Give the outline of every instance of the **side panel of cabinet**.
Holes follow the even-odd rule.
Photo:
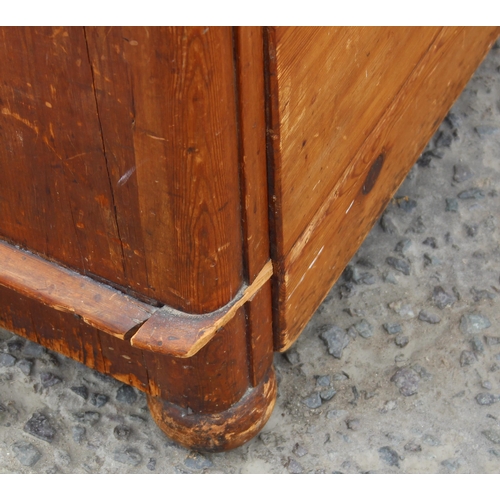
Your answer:
[[[371,228],[459,94],[499,34],[498,28],[276,28],[267,30],[269,109],[269,152],[272,202],[272,251],[275,267],[274,323],[276,348],[283,351],[294,342]]]

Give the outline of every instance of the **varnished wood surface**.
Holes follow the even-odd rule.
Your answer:
[[[116,223],[110,182],[103,153],[98,114],[94,97],[92,77],[83,30],[79,28],[4,27],[0,29],[0,132],[1,136],[0,161],[1,192],[0,199],[0,239],[6,239],[66,265],[82,273],[94,273],[113,281],[122,282],[122,253],[118,229]]]
[[[439,32],[440,27],[273,27],[268,30],[271,96],[270,137],[274,155],[271,174],[273,178],[273,205],[275,212],[275,243],[279,257],[288,253],[342,175],[346,166],[378,122],[388,106],[426,52]]]
[[[213,338],[221,328],[225,326],[247,302],[252,300],[264,285],[268,283],[273,273],[273,266],[269,260],[251,284],[242,288],[233,301],[214,312],[202,315],[192,315],[180,312],[167,307],[158,310],[140,326],[136,333],[130,339],[132,345],[139,348],[163,354],[184,358],[193,356]],[[272,336],[268,330],[269,336],[268,342],[271,342]],[[266,332],[257,332],[260,336]]]
[[[102,279],[140,297],[147,297],[190,313],[206,313],[217,309],[232,299],[243,282],[242,239],[238,163],[238,148],[232,29],[223,27],[125,28],[28,28],[0,29],[0,123],[3,145],[0,151],[0,175],[3,183],[0,199],[0,238],[6,239],[96,279]]]
[[[24,296],[34,299],[39,303],[54,309],[73,313],[79,316],[86,323],[109,334],[122,339],[149,318],[158,309],[152,306],[138,301],[122,293],[62,267],[0,241],[0,285],[13,290]],[[5,304],[0,304],[1,309]]]
[[[238,148],[232,29],[224,27],[113,27],[85,28],[92,68],[107,163],[124,257],[125,283],[132,289],[152,297],[176,309],[195,314],[208,313],[221,307],[232,299],[242,285],[242,239],[238,163]]]
[[[353,158],[342,168],[341,177],[327,196],[321,200],[321,206],[284,259],[279,277],[279,322],[276,326],[279,332],[277,349],[284,350],[292,344],[346,265],[403,180],[406,174],[493,43],[500,33],[497,28],[450,28],[443,28],[426,53]],[[386,157],[371,192],[363,189],[371,167],[382,153]]]
[[[51,308],[19,292],[0,285],[0,325],[4,328],[86,365],[91,368],[111,376],[125,383],[133,386],[143,391],[149,391],[148,374],[142,351],[132,348],[129,343],[118,338],[103,332],[84,322],[82,318],[66,310],[59,310]]]
[[[243,245],[246,279],[249,284],[254,282],[270,257],[268,213],[268,199],[266,149],[266,118],[265,113],[264,54],[263,31],[262,27],[237,27],[234,34],[235,44],[236,83],[238,98],[239,150],[241,180],[241,199],[243,222]],[[247,332],[248,354],[252,384],[256,386],[267,372],[273,361],[273,344],[271,282],[267,281],[259,292],[245,305],[247,320]]]
[[[250,371],[247,359],[247,342],[244,334],[246,322],[244,309],[240,308],[229,322],[217,332],[210,342],[201,349],[194,355],[188,358],[183,358],[157,354],[150,351],[142,351],[149,372],[149,394],[159,397],[189,411],[204,414],[216,413],[227,409],[240,400],[250,386]]]

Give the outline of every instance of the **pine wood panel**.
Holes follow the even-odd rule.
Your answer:
[[[199,314],[214,311],[231,300],[242,285],[242,247],[233,51],[232,30],[224,27],[154,27],[85,28],[95,82],[97,100],[120,235],[126,259],[125,271],[127,286],[182,311]]]
[[[278,255],[286,255],[341,176],[344,168],[380,119],[385,110],[439,32],[439,27],[275,27],[268,31],[272,112],[270,117],[272,146],[274,158],[272,169],[275,219],[275,237]]]
[[[0,238],[9,240],[84,273],[94,273],[113,281],[121,282],[123,277],[122,250],[116,222],[110,182],[103,153],[102,142],[84,33],[81,28],[6,27],[0,29],[0,133],[3,141],[0,150]]]
[[[305,325],[383,210],[428,141],[500,32],[498,28],[443,28],[440,33],[355,155],[341,170],[342,175],[328,195],[321,202],[321,206],[291,250],[284,258],[282,271],[279,277],[279,322],[276,326],[280,334],[277,349],[286,350],[298,336]],[[367,185],[371,167],[381,155],[385,156],[383,164],[372,188]]]

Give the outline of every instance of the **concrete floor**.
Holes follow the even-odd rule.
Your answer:
[[[427,149],[428,153],[415,166],[383,216],[384,223],[375,226],[350,264],[350,272],[337,282],[291,351],[275,358],[280,385],[276,410],[261,434],[244,446],[231,452],[211,455],[192,453],[164,437],[150,418],[144,395],[123,389],[122,385],[60,355],[35,348],[8,332],[0,331],[0,352],[15,357],[13,366],[0,366],[0,471],[4,473],[339,473],[498,473],[500,469],[500,240],[500,49],[497,43],[468,85]],[[340,360],[330,355],[323,339],[334,325],[348,332],[350,340]],[[49,430],[45,441],[23,430],[39,419],[38,414],[46,416]],[[409,276],[392,267],[387,257],[402,259],[410,268]],[[83,391],[70,388],[86,386],[87,398]]]

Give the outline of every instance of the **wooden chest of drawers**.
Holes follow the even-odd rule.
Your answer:
[[[0,325],[145,391],[155,420],[167,434],[189,447],[215,451],[236,447],[254,436],[268,419],[277,394],[272,352],[285,350],[294,342],[373,225],[499,33],[498,28],[319,28],[273,27],[55,28],[4,28],[0,29]]]

